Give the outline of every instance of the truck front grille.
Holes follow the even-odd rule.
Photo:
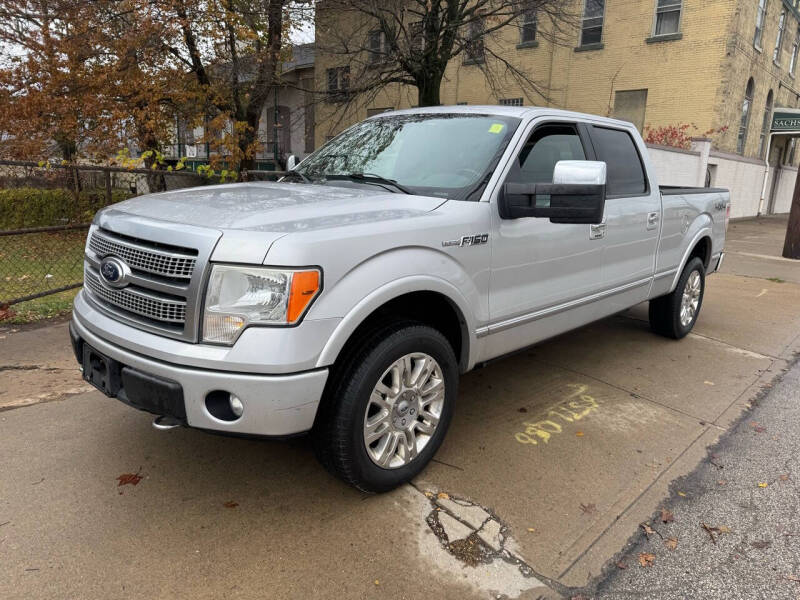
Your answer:
[[[191,279],[197,260],[195,250],[155,244],[125,237],[99,229],[92,232],[89,242],[89,247],[100,259],[111,254],[124,260],[133,269],[164,277],[186,280]]]
[[[86,268],[85,273],[85,285],[93,295],[113,306],[136,315],[158,322],[184,325],[186,318],[186,300],[159,295],[131,286],[121,289],[114,289],[106,287],[100,280],[99,276],[93,272],[91,268]]]

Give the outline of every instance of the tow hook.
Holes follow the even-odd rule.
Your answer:
[[[166,416],[157,416],[153,421],[152,426],[156,429],[161,431],[165,431],[173,429],[182,426],[182,423],[174,417]]]

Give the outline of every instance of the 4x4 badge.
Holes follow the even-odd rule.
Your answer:
[[[441,242],[443,247],[458,246],[471,246],[485,244],[488,242],[489,236],[490,235],[487,233],[473,235],[463,236],[459,239]]]

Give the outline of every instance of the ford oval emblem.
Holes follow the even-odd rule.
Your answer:
[[[99,269],[102,280],[105,284],[116,288],[123,287],[128,284],[128,278],[130,274],[130,269],[126,263],[117,257],[112,256],[108,256],[101,261]]]

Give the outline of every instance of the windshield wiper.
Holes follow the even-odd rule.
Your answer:
[[[326,174],[325,178],[329,180],[350,180],[358,182],[369,183],[380,185],[388,185],[393,187],[403,193],[413,195],[414,193],[400,184],[395,180],[384,177],[376,174],[368,173],[351,173],[347,174]]]
[[[287,172],[287,174],[283,176],[280,180],[281,181],[293,175],[301,178],[302,182],[308,184],[313,183],[312,180],[302,173],[296,170],[292,170]]]

